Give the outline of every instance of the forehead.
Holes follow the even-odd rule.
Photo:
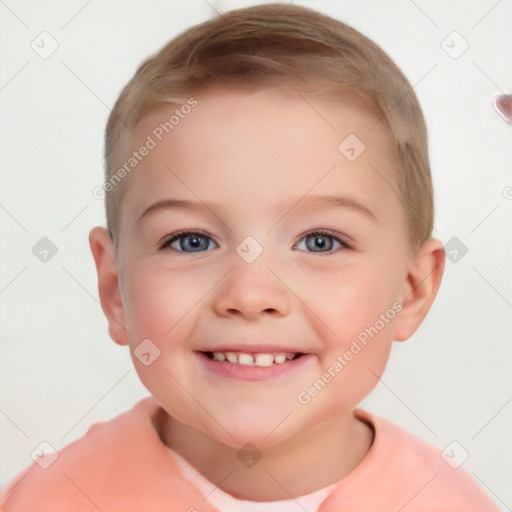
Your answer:
[[[336,190],[340,193],[347,192],[373,202],[381,195],[389,201],[396,200],[391,165],[389,137],[385,126],[365,103],[355,95],[346,95],[342,98],[319,97],[287,87],[250,91],[233,88],[219,88],[192,95],[194,108],[174,106],[153,111],[138,124],[127,141],[128,154],[151,141],[152,147],[130,175],[128,188],[123,199],[123,211],[128,209],[134,214],[143,211],[148,204],[177,194],[243,207],[253,203],[277,206],[282,202],[312,193],[323,194]]]

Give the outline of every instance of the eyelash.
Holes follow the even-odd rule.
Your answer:
[[[319,229],[319,230],[310,231],[301,236],[299,240],[294,246],[294,247],[299,243],[304,240],[310,237],[322,237],[330,239],[340,244],[340,247],[331,251],[325,252],[305,251],[313,254],[317,254],[321,256],[327,256],[336,254],[343,250],[349,250],[354,248],[345,241],[339,237],[326,230]]]
[[[340,238],[325,230],[314,230],[304,234],[294,246],[294,249],[298,243],[310,237],[322,237],[330,239],[340,244],[340,247],[332,251],[327,252],[303,251],[324,256],[336,254],[342,250],[349,250],[353,248],[346,242]],[[195,231],[185,230],[173,234],[159,245],[159,250],[173,250],[177,252],[191,253],[196,252],[206,252],[204,251],[184,251],[172,248],[171,244],[176,241],[186,237],[199,237],[206,238],[216,243],[208,234],[200,231]]]
[[[186,251],[182,251],[174,249],[170,247],[173,242],[186,237],[199,237],[208,238],[209,240],[213,240],[209,235],[200,231],[196,231],[184,230],[186,231],[181,231],[173,234],[162,242],[159,247],[159,250],[173,250],[177,252],[188,252]]]

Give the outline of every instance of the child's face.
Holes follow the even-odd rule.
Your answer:
[[[152,113],[138,125],[131,140],[131,152],[143,145],[150,134],[157,144],[133,171],[122,204],[120,239],[117,257],[121,279],[122,309],[118,320],[126,326],[131,352],[146,338],[159,349],[161,355],[146,367],[134,355],[133,360],[142,382],[173,417],[235,448],[251,441],[259,447],[302,436],[314,427],[345,421],[382,375],[401,316],[398,312],[407,288],[407,270],[412,258],[405,214],[396,194],[396,186],[389,163],[388,143],[381,123],[358,104],[269,91],[244,92],[236,89],[220,89],[195,96],[199,104],[160,141],[152,134],[159,124],[168,120],[174,109]],[[211,352],[302,354],[299,358],[268,367],[250,366],[210,360]],[[337,147],[350,134],[355,134],[367,147],[353,162],[361,148],[350,142],[344,155]],[[190,230],[196,233],[169,242],[172,234]]]

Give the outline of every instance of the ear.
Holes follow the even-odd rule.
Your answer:
[[[438,239],[428,238],[415,253],[409,266],[402,294],[402,309],[398,316],[395,326],[395,341],[405,341],[417,330],[428,312],[436,296],[441,283],[445,265],[445,252],[442,244]]]
[[[120,345],[128,345],[128,332],[125,325],[125,313],[119,286],[119,271],[115,256],[115,248],[114,243],[107,230],[101,227],[95,227],[90,231],[89,238],[89,242],[91,250],[95,263],[98,276],[98,290],[102,309],[108,321],[109,330],[109,334],[113,341]]]

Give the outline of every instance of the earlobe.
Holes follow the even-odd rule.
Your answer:
[[[438,239],[430,238],[423,243],[414,256],[408,269],[402,296],[402,309],[397,318],[395,329],[395,341],[406,341],[418,329],[429,310],[436,296],[440,286],[445,266],[445,252],[442,244]]]
[[[115,256],[115,249],[114,244],[107,230],[101,227],[94,227],[89,234],[89,242],[91,251],[95,262],[98,278],[98,290],[102,309],[108,321],[108,328],[110,337],[119,345],[128,345],[128,333],[125,324],[125,319],[124,308],[121,295],[119,288],[119,271]]]

